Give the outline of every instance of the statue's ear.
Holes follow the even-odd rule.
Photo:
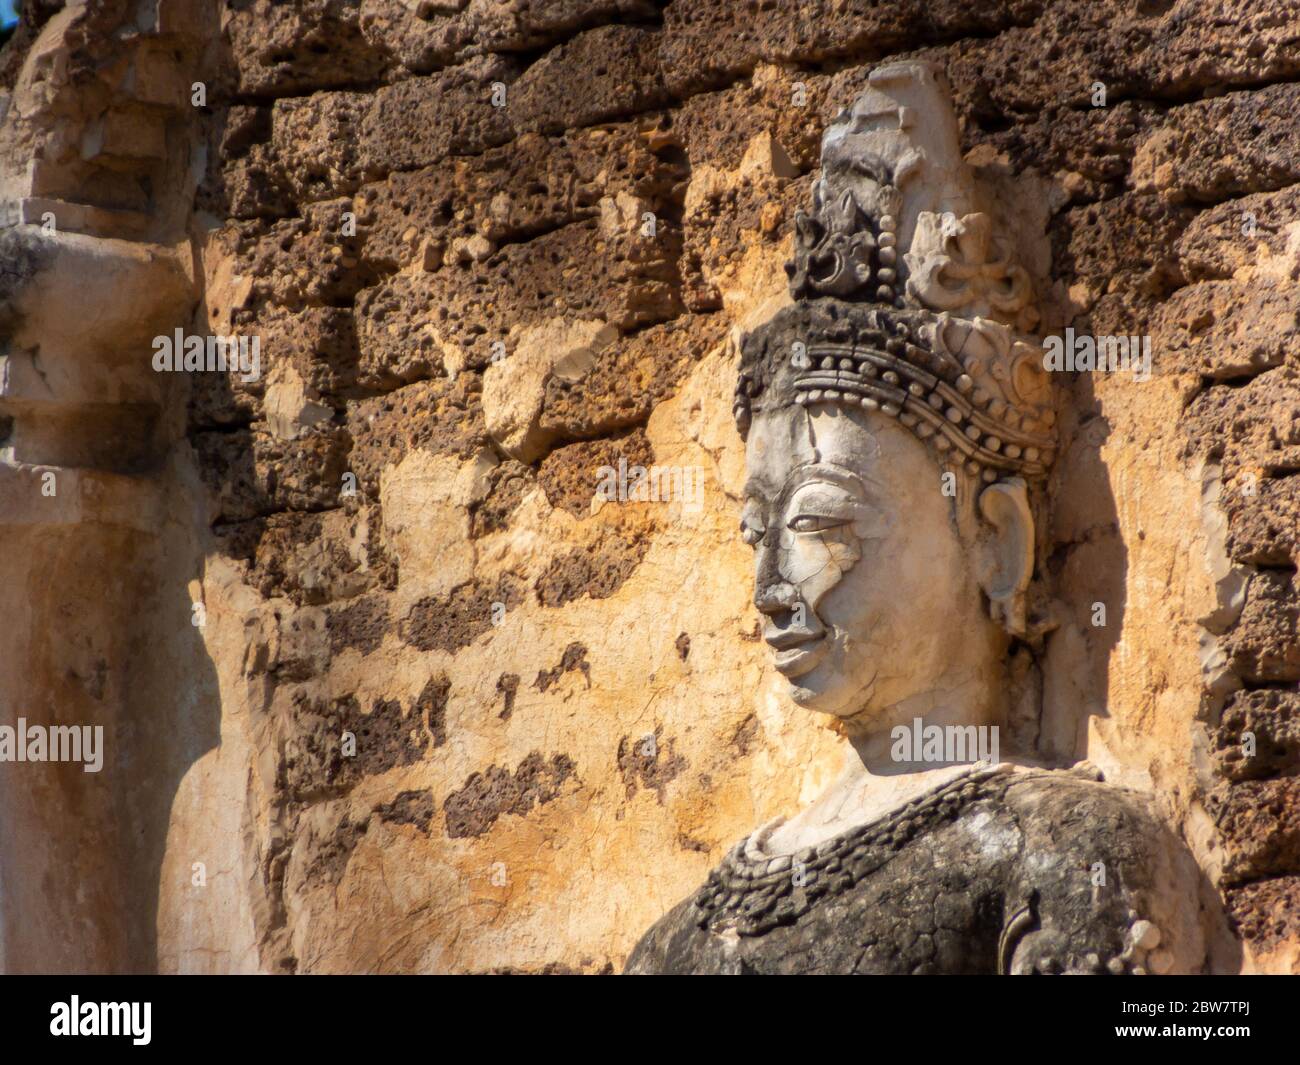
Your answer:
[[[1010,478],[986,487],[979,497],[979,508],[985,524],[978,577],[981,586],[987,595],[993,620],[1002,624],[1011,635],[1022,636],[1026,633],[1026,593],[1034,568],[1034,524],[1024,480]]]

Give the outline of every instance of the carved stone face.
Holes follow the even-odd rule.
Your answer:
[[[798,705],[844,718],[859,716],[863,720],[931,690],[948,675],[955,660],[971,661],[956,649],[985,644],[989,621],[953,513],[952,500],[941,492],[941,471],[923,443],[888,416],[830,406],[791,406],[755,414],[747,439],[747,478],[741,523],[743,537],[756,549],[755,603],[764,617],[764,635]]]

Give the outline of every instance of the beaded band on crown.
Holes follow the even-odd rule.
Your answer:
[[[782,378],[782,395],[770,397],[767,405],[785,405],[792,401],[806,407],[818,404],[854,405],[895,418],[934,450],[944,460],[989,483],[1013,474],[1036,480],[1046,474],[1053,458],[1050,414],[1023,415],[1004,400],[979,385],[964,363],[942,343],[947,316],[915,311],[896,315],[882,308],[864,309],[867,320],[853,344],[818,338],[792,345],[787,367],[773,367],[773,376]],[[734,411],[740,430],[745,434],[761,387],[752,373],[742,371],[738,380]],[[969,369],[981,371],[972,359]]]

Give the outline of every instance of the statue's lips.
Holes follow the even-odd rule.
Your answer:
[[[823,634],[811,638],[794,646],[774,651],[773,660],[776,669],[788,679],[793,679],[807,673],[817,666],[828,650],[829,642]]]

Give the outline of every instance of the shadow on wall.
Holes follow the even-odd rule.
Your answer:
[[[1110,474],[1102,459],[1102,449],[1111,434],[1111,426],[1101,414],[1088,374],[1074,380],[1065,399],[1060,427],[1062,450],[1049,487],[1051,514],[1046,546],[1046,575],[1060,625],[1048,636],[1044,664],[1043,698],[1037,749],[1050,762],[1066,765],[1087,757],[1088,718],[1109,716],[1109,663],[1123,631],[1127,607],[1128,551],[1121,534]]]
[[[170,526],[140,554],[141,610],[135,615],[145,623],[134,628],[128,653],[130,689],[127,699],[128,735],[123,738],[122,753],[129,763],[119,766],[118,819],[132,835],[124,864],[133,929],[128,946],[129,968],[153,972],[159,965],[158,921],[165,855],[174,802],[184,776],[202,757],[220,745],[221,710],[216,671],[202,636],[187,587],[202,586],[204,561],[196,540],[197,528]],[[192,861],[179,862],[188,878]]]
[[[1069,765],[1089,757],[1089,719],[1121,716],[1135,708],[1110,706],[1112,656],[1117,653],[1128,612],[1127,592],[1130,560],[1112,487],[1113,475],[1101,456],[1114,430],[1102,413],[1091,373],[1076,375],[1063,398],[1062,450],[1050,489],[1052,505],[1046,570],[1061,625],[1048,637],[1043,662],[1045,677],[1037,747],[1042,757],[1057,765]],[[1197,907],[1206,936],[1208,972],[1235,973],[1242,968],[1242,946],[1230,930],[1221,894],[1201,867],[1195,871],[1199,897],[1188,902]],[[1112,751],[1113,755],[1126,762],[1125,751]],[[1138,758],[1130,768],[1148,769]],[[1193,743],[1189,729],[1185,742]]]

